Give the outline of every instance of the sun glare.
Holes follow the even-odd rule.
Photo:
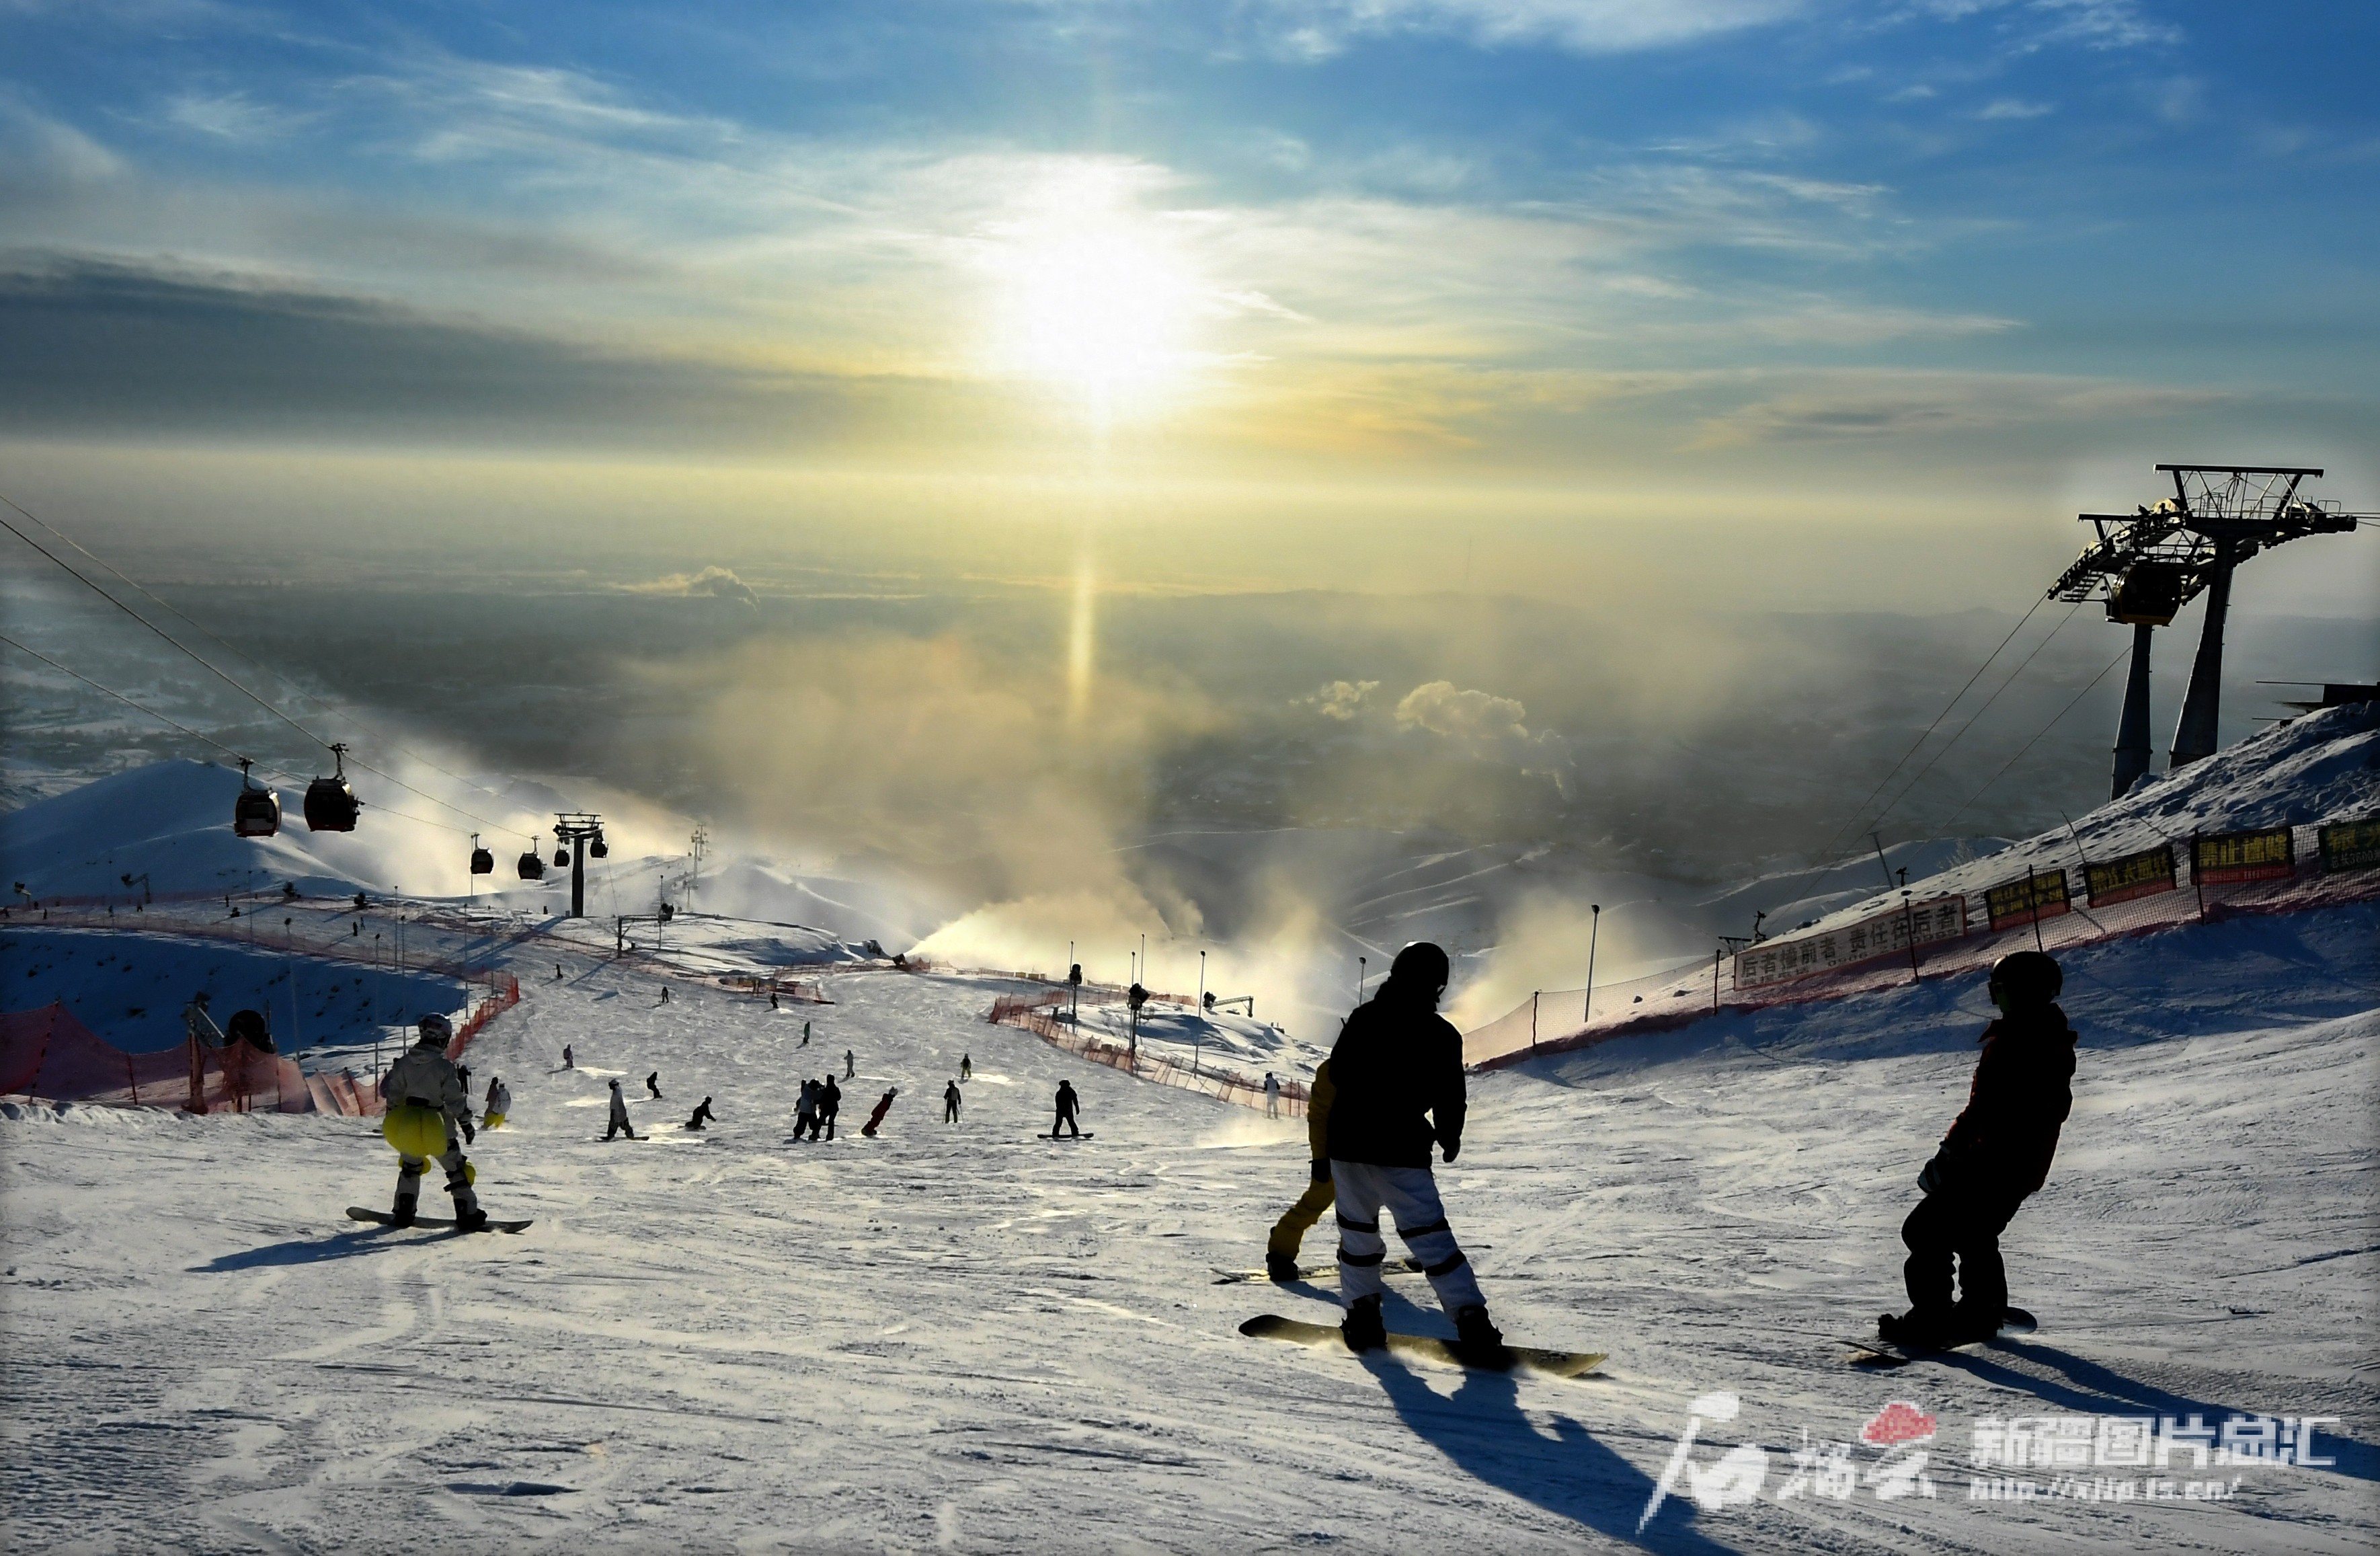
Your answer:
[[[1189,360],[1189,335],[1197,292],[1186,272],[1162,247],[1124,230],[1085,227],[1039,237],[1016,246],[1005,258],[1006,310],[999,352],[1003,367],[1052,384],[1080,397],[1100,420],[1148,410],[1179,384]]]

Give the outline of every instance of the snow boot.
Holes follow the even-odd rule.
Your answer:
[[[395,1199],[392,1210],[392,1224],[399,1228],[410,1226],[415,1221],[418,1210],[418,1195],[399,1195]]]
[[[1454,1315],[1457,1330],[1457,1344],[1464,1349],[1491,1354],[1503,1350],[1502,1332],[1493,1325],[1485,1305],[1471,1305],[1462,1308]]]
[[[1887,1342],[1914,1349],[1937,1349],[1959,1343],[1952,1332],[1954,1326],[1952,1316],[1946,1313],[1927,1313],[1912,1310],[1909,1315],[1900,1316],[1888,1313],[1880,1315],[1877,1325],[1878,1336]]]
[[[486,1226],[490,1219],[487,1212],[475,1205],[467,1210],[458,1205],[455,1222],[455,1229],[459,1232],[477,1231]]]
[[[1381,1311],[1382,1297],[1376,1295],[1355,1299],[1350,1306],[1342,1328],[1342,1336],[1349,1349],[1356,1352],[1385,1348],[1387,1337]]]
[[[1274,1282],[1284,1283],[1294,1282],[1302,1278],[1302,1271],[1294,1255],[1268,1250],[1266,1257],[1266,1270],[1269,1279]]]

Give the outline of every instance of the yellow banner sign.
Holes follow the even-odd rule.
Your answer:
[[[2193,839],[2193,870],[2200,884],[2212,884],[2288,878],[2294,872],[2292,829],[2284,827],[2203,837]]]

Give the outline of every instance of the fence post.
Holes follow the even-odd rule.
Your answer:
[[[2193,830],[2189,853],[2189,858],[2199,919],[2204,922],[2206,911],[2200,864],[2199,833]]]
[[[1538,1008],[1541,991],[1533,991],[1532,998],[1530,1050],[1534,1054],[1538,1045]]]

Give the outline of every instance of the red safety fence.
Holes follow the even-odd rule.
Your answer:
[[[1084,1033],[1075,1023],[1059,1017],[1054,1007],[1068,1001],[1071,991],[1062,985],[1052,991],[1031,995],[998,996],[986,1020],[1030,1031],[1065,1052],[1156,1083],[1201,1092],[1241,1106],[1267,1110],[1269,1102],[1263,1081],[1196,1061],[1187,1067],[1169,1056],[1144,1052],[1135,1054],[1130,1046]],[[1279,1083],[1281,1109],[1290,1117],[1303,1117],[1307,1093],[1305,1084],[1294,1080]],[[1177,997],[1170,1003],[1190,1003]]]
[[[36,1010],[0,1015],[0,1094],[112,1106],[174,1107],[195,1112],[325,1112],[361,1117],[379,1116],[385,1108],[372,1082],[350,1072],[305,1074],[294,1061],[237,1040],[219,1050],[188,1043],[155,1052],[127,1053],[89,1030],[60,1003]],[[493,974],[494,991],[468,1015],[445,1050],[449,1059],[458,1058],[489,1021],[519,1001],[518,981],[509,974]]]
[[[1678,1028],[1720,1010],[1748,1010],[1835,999],[1934,977],[1982,970],[2010,951],[2036,946],[2051,953],[2222,918],[2300,912],[2380,898],[2380,868],[2324,869],[2314,849],[2255,880],[2197,879],[2188,840],[2170,848],[2175,860],[2149,891],[2093,906],[2085,893],[2052,902],[2028,883],[2041,917],[2022,909],[1991,930],[1983,892],[1973,896],[1967,931],[1840,966],[1739,990],[1731,967],[1718,958],[1623,982],[1597,985],[1590,1013],[1585,990],[1540,991],[1502,1016],[1464,1033],[1464,1063],[1475,1069],[1497,1068],[1545,1053],[1572,1051],[1613,1039]],[[1759,952],[1803,944],[1819,932],[1765,942]]]

